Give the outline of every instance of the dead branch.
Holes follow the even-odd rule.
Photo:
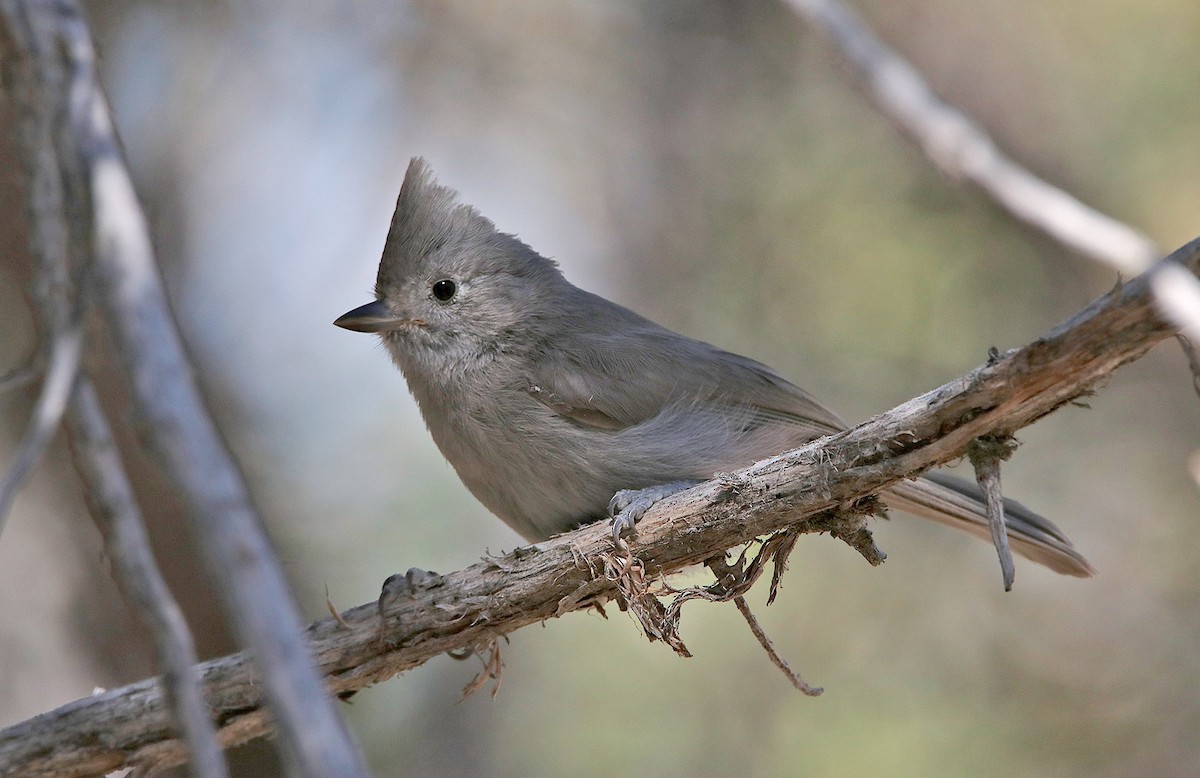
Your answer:
[[[14,461],[0,484],[0,530],[2,530],[16,495],[58,429],[63,418],[79,372],[83,349],[83,327],[77,322],[56,333],[49,340],[49,363],[36,404]]]
[[[79,212],[71,207],[81,188],[79,170],[60,163],[55,154],[52,141],[57,124],[71,107],[40,99],[33,59],[9,58],[4,63],[7,89],[15,108],[15,129],[22,146],[32,152],[21,157],[30,216],[29,238],[34,266],[33,292],[37,300],[38,323],[41,336],[39,349],[23,375],[35,378],[37,364],[47,365],[39,396],[14,461],[0,485],[0,525],[1,529],[16,495],[60,425],[79,372],[83,347],[81,308],[73,278],[73,259],[79,258],[87,221],[70,218]],[[17,384],[24,372],[18,369],[8,378]],[[53,77],[61,79],[62,74],[55,70]]]
[[[1000,473],[1000,462],[1012,456],[1014,443],[982,435],[969,446],[967,454],[976,474],[977,482],[985,497],[990,534],[999,558],[1005,591],[1011,591],[1015,577],[1015,568],[1007,533]]]
[[[1175,330],[1156,310],[1146,275],[1117,288],[1031,344],[996,356],[971,372],[851,429],[735,473],[736,488],[730,488],[728,477],[715,479],[660,502],[640,523],[634,552],[649,576],[663,576],[709,559],[726,550],[788,528],[800,533],[829,532],[862,541],[860,515],[839,515],[839,509],[930,467],[964,456],[972,441],[982,436],[1006,437],[1085,393],[1121,366],[1136,359]],[[613,551],[610,528],[602,522],[444,576],[428,576],[406,596],[389,599],[382,639],[378,603],[365,604],[342,614],[348,629],[329,617],[312,624],[306,634],[331,691],[343,694],[378,683],[444,652],[487,646],[494,638],[616,594],[616,584],[597,574],[592,563]],[[0,732],[0,774],[28,776],[92,776],[152,754],[160,765],[184,760],[184,747],[170,735],[169,716],[157,682],[152,679],[69,704]],[[243,653],[202,664],[205,692],[225,746],[271,733],[260,676]],[[1200,237],[1169,257],[1195,274],[1200,266]]]
[[[116,343],[145,441],[184,499],[195,536],[235,632],[257,660],[266,697],[294,769],[305,776],[365,776],[367,771],[301,640],[302,623],[279,564],[263,532],[242,477],[206,409],[166,300],[146,225],[113,128],[107,101],[98,84],[91,36],[76,0],[0,0],[6,87],[18,109],[18,147],[29,182],[35,260],[57,269],[54,281],[69,287],[75,279],[63,254],[90,270],[96,299]],[[75,376],[65,367],[50,376],[67,375],[67,390],[53,395],[60,401],[46,408],[60,417]],[[56,332],[64,330],[62,312],[55,310]],[[159,731],[175,731],[166,716]],[[157,764],[152,748],[142,762]],[[47,391],[66,379],[46,382]]]
[[[1065,246],[1090,258],[1099,260],[1130,276],[1143,272],[1162,254],[1148,237],[1126,225],[1087,206],[1069,194],[1040,179],[1003,154],[986,132],[963,112],[942,100],[912,64],[882,42],[857,14],[839,0],[786,0],[796,13],[831,40],[869,88],[877,107],[919,145],[931,162],[949,179],[972,181],[1016,218],[1042,231]]]
[[[824,690],[820,687],[815,687],[806,682],[795,672],[778,652],[773,643],[749,608],[744,596],[738,596],[733,599],[736,606],[749,626],[753,634],[774,664],[782,671],[794,688],[807,696],[820,696]]]
[[[1162,253],[1149,237],[1121,222],[1102,213],[1037,176],[1004,154],[986,132],[966,114],[942,100],[911,64],[883,43],[851,9],[838,0],[785,0],[794,11],[831,40],[864,81],[877,107],[919,145],[929,160],[948,178],[973,182],[1007,213],[1083,256],[1104,263],[1128,277],[1155,268],[1150,282],[1161,310],[1191,339],[1200,341],[1200,281],[1185,270],[1168,263],[1154,263]]]
[[[93,385],[85,377],[77,388],[66,420],[77,468],[84,481],[91,511],[104,538],[107,556],[113,563],[115,578],[152,636],[169,703],[187,742],[191,773],[198,778],[223,778],[229,774],[202,694],[193,639],[179,607],[159,572],[133,491]]]

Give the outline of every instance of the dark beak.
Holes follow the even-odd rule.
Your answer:
[[[388,309],[383,300],[377,300],[352,310],[335,320],[334,325],[353,331],[368,333],[376,333],[396,329],[409,320],[395,316]]]

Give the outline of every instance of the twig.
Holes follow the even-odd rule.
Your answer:
[[[830,529],[831,534],[856,550],[873,566],[880,566],[886,559],[886,554],[875,545],[873,534],[868,529],[866,520],[868,516],[886,517],[886,509],[878,498],[872,495],[856,500],[843,515],[847,517],[853,517],[853,521],[847,524],[842,523]],[[771,586],[774,591],[775,584]]]
[[[325,586],[325,602],[327,609],[333,618],[341,625],[348,628],[349,626],[344,620],[332,600],[328,589],[328,585]]]
[[[68,184],[58,211],[67,214],[68,240],[79,256],[89,256],[96,272],[98,299],[119,351],[146,441],[184,499],[194,535],[235,633],[255,656],[280,738],[299,776],[366,776],[366,768],[312,665],[311,655],[300,639],[302,624],[281,570],[250,501],[244,481],[204,405],[163,291],[146,227],[95,71],[95,56],[86,22],[75,0],[0,0],[9,89],[24,100],[18,107],[27,113],[44,106],[51,126],[21,133],[20,151],[28,169],[53,168]]]
[[[1177,334],[1176,339],[1185,355],[1192,375],[1193,390],[1200,396],[1200,357],[1194,344],[1190,339],[1181,334]],[[1200,484],[1200,449],[1189,456],[1188,469],[1195,483]]]
[[[1153,266],[1150,281],[1160,308],[1169,319],[1175,322],[1185,336],[1194,342],[1200,342],[1200,283],[1184,269],[1169,262],[1163,262]]]
[[[1197,395],[1200,396],[1200,357],[1194,344],[1186,337],[1182,335],[1176,335],[1176,339],[1185,355],[1192,375],[1193,383],[1193,388]]]
[[[34,357],[25,364],[19,366],[0,376],[0,393],[14,390],[33,382],[41,373],[43,368],[42,361],[39,357]]]
[[[1156,311],[1144,276],[1121,285],[1036,341],[1005,353],[961,377],[854,428],[747,468],[737,475],[746,486],[732,494],[719,478],[697,487],[686,498],[656,505],[639,523],[637,553],[642,563],[658,577],[702,562],[725,550],[790,527],[801,533],[831,532],[827,513],[925,469],[964,456],[971,441],[985,435],[1007,436],[1071,401],[1175,331]],[[386,616],[389,634],[380,641],[380,612],[375,602],[342,613],[349,630],[330,617],[311,625],[307,638],[334,694],[365,688],[452,650],[487,644],[486,640],[556,616],[562,603],[596,578],[584,561],[613,550],[608,526],[589,525],[528,549],[442,576],[442,583],[393,600]],[[0,731],[0,773],[64,777],[93,775],[128,764],[146,750],[182,761],[184,749],[168,735],[169,715],[153,679],[76,702]],[[203,664],[205,692],[226,746],[271,733],[260,677],[245,655],[237,654]],[[1199,238],[1175,252],[1172,258],[1195,271],[1200,265]],[[594,595],[613,597],[616,585],[609,583]],[[859,519],[855,514],[842,529],[852,536]],[[594,600],[581,598],[570,607],[587,609]]]
[[[69,217],[75,213],[68,205],[80,188],[80,176],[68,166],[59,165],[50,139],[60,118],[58,107],[39,99],[32,58],[5,57],[4,66],[5,82],[14,105],[15,127],[21,143],[30,152],[21,156],[28,192],[29,237],[34,274],[33,290],[42,338],[32,366],[42,359],[48,366],[37,402],[14,461],[0,487],[0,530],[3,526],[18,491],[51,440],[62,419],[79,370],[83,343],[82,308],[71,279],[73,256],[77,259],[87,225]],[[31,21],[23,17],[12,22],[27,35],[34,34]]]
[[[820,696],[823,692],[823,688],[810,686],[794,671],[776,650],[773,643],[762,628],[757,619],[750,610],[744,596],[738,596],[733,599],[736,606],[747,622],[752,632],[772,661],[784,674],[795,688],[807,696]]]
[[[49,366],[37,401],[15,459],[0,485],[0,531],[2,531],[16,494],[53,437],[61,422],[78,375],[82,352],[83,336],[82,327],[77,323],[54,336],[50,347]]]
[[[968,456],[976,474],[977,481],[985,497],[988,522],[991,537],[999,558],[1005,591],[1012,591],[1015,575],[1015,568],[1007,534],[1001,483],[1000,462],[1011,455],[1012,449],[1007,441],[989,437],[982,437],[972,441],[968,449]]]
[[[747,604],[743,596],[753,586],[764,571],[768,562],[774,567],[767,605],[774,601],[780,580],[787,561],[799,537],[799,531],[792,526],[777,532],[762,542],[759,550],[751,560],[747,560],[748,549],[744,548],[732,565],[722,556],[714,556],[705,562],[717,579],[709,586],[691,588],[678,592],[666,610],[663,620],[663,630],[677,633],[681,609],[685,602],[692,599],[703,599],[714,602],[733,601],[769,658],[785,675],[796,689],[809,696],[819,696],[823,690],[809,685],[794,672],[778,652]],[[824,522],[828,522],[834,536],[843,538],[855,534],[854,530],[838,535],[838,530],[862,520],[860,515],[852,511],[833,513],[813,523],[813,527],[820,527]]]
[[[779,533],[785,537],[781,542],[772,559],[773,566],[771,583],[769,589],[767,605],[773,604],[777,596],[783,575],[787,569],[787,562],[799,538],[799,533],[789,529]]]
[[[918,143],[931,162],[948,177],[972,181],[1015,218],[1039,230],[1075,252],[1105,264],[1128,276],[1156,268],[1151,282],[1159,309],[1191,338],[1200,341],[1200,281],[1186,271],[1166,263],[1154,265],[1161,252],[1148,236],[1094,209],[1031,173],[1001,152],[988,134],[965,114],[942,100],[910,63],[884,44],[851,9],[838,0],[786,0],[787,4],[833,42],[867,85],[878,108]]]
[[[1126,225],[1092,209],[1065,192],[1036,177],[1003,154],[984,130],[963,113],[940,99],[914,66],[877,38],[857,14],[839,0],[786,0],[808,23],[829,37],[866,83],[877,106],[918,143],[931,161],[948,177],[975,182],[1010,213],[1076,251],[1131,275],[1143,272],[1161,254],[1150,239]]]
[[[464,701],[485,686],[489,680],[493,682],[489,697],[495,698],[499,692],[502,682],[504,665],[498,638],[491,638],[486,645],[471,652],[481,660],[482,666],[477,675],[464,687],[460,701]]]
[[[136,613],[152,635],[159,666],[164,670],[167,699],[188,743],[191,773],[198,778],[222,778],[228,774],[223,754],[201,692],[193,642],[182,613],[157,568],[142,521],[142,516],[92,383],[84,377],[77,388],[66,421],[77,468],[84,481],[92,513],[105,540],[106,551],[113,564],[116,579],[135,606]]]

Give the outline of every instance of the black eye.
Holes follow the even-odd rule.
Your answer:
[[[435,299],[442,302],[448,302],[454,297],[457,291],[457,284],[452,279],[445,279],[435,282],[432,286],[431,290]]]

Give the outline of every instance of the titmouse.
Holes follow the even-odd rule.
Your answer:
[[[342,315],[334,324],[354,331],[378,333],[403,374],[436,443],[473,495],[526,539],[536,541],[619,512],[615,532],[629,526],[660,497],[848,427],[844,421],[815,398],[763,364],[676,333],[567,281],[556,265],[458,199],[456,191],[438,184],[424,160],[415,157],[408,166],[378,272],[374,301]],[[991,539],[982,496],[975,485],[941,473],[895,484],[882,495],[889,506]],[[1005,504],[1010,544],[1015,551],[1058,572],[1086,578],[1095,572],[1064,534],[1048,520],[1010,499]]]

